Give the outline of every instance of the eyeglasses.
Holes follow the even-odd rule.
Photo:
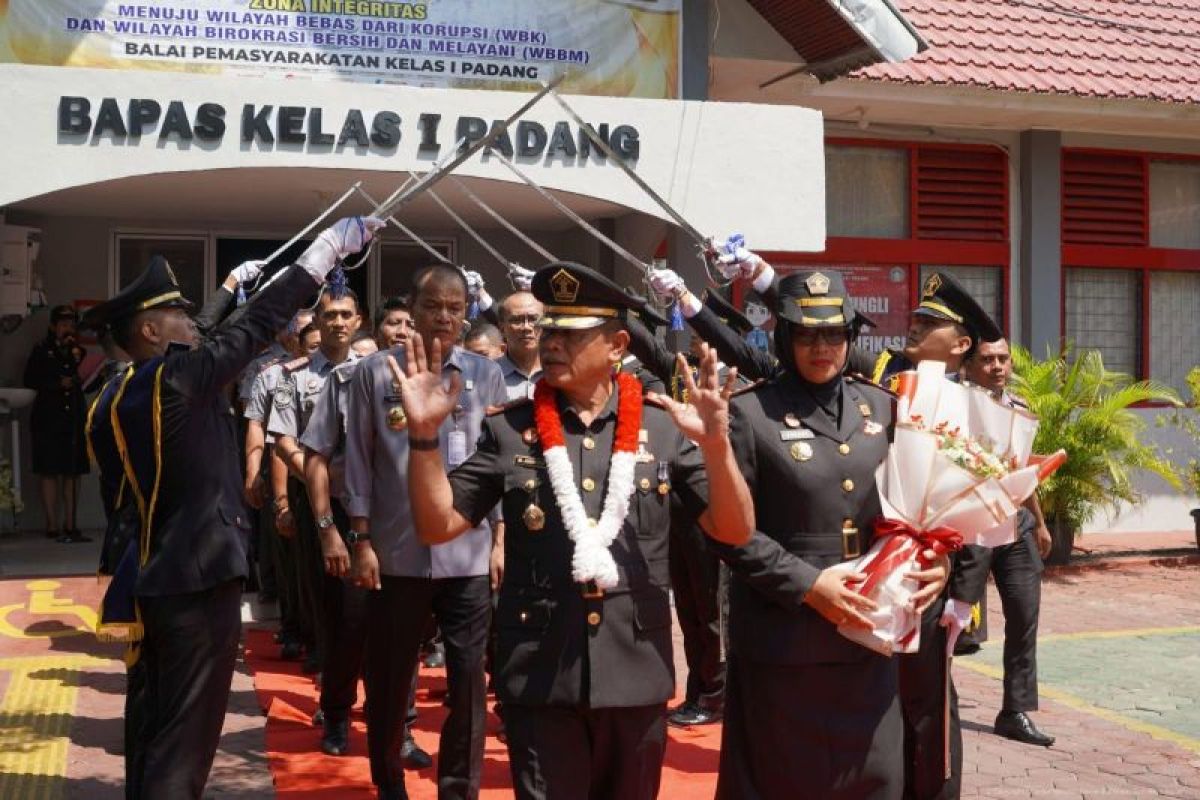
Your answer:
[[[815,346],[819,341],[829,345],[840,345],[849,341],[849,331],[842,327],[830,328],[809,328],[795,327],[793,331],[793,341],[805,346]]]
[[[505,323],[514,327],[535,326],[540,319],[540,315],[534,314],[528,314],[524,315],[516,315],[505,317]]]

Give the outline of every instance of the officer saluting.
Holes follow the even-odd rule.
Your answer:
[[[497,607],[496,692],[504,706],[513,781],[517,798],[587,797],[632,800],[656,797],[665,745],[665,703],[673,692],[667,549],[672,492],[711,534],[739,544],[753,529],[752,507],[729,445],[728,397],[733,382],[718,386],[715,353],[704,351],[699,387],[688,373],[689,407],[651,394],[644,403],[638,380],[617,372],[629,341],[623,320],[644,303],[592,269],[569,263],[553,263],[533,278],[532,292],[545,306],[540,347],[543,374],[532,400],[516,400],[485,419],[477,452],[447,476],[436,449],[438,424],[455,405],[459,381],[444,385],[440,375],[427,370],[423,342],[416,337],[399,380],[410,425],[409,487],[417,531],[430,544],[450,540],[477,523],[500,501],[506,522],[505,573]],[[438,363],[440,346],[435,342],[432,363]]]
[[[382,223],[376,219],[346,219],[322,233],[291,269],[248,303],[245,313],[201,342],[186,311],[192,305],[184,298],[167,262],[159,256],[126,290],[90,311],[83,322],[90,328],[107,328],[134,362],[113,392],[106,390],[92,416],[91,438],[102,470],[124,472],[135,497],[140,517],[139,537],[126,557],[136,559],[136,581],[126,586],[135,595],[142,636],[139,669],[144,670],[145,686],[139,709],[145,718],[135,741],[127,741],[127,795],[134,798],[201,798],[220,735],[240,636],[240,596],[246,576],[249,522],[243,503],[235,420],[223,391],[318,286],[338,259],[358,251]],[[104,607],[113,600],[111,588]]]

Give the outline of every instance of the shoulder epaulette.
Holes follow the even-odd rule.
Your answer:
[[[858,373],[853,373],[845,376],[845,380],[850,383],[875,389],[893,398],[897,397],[898,395],[885,386],[881,385]]]
[[[499,405],[492,405],[487,407],[485,412],[486,416],[494,416],[505,412],[511,409],[527,404],[532,404],[532,400],[528,398],[518,398]]]
[[[293,372],[306,366],[310,361],[310,356],[303,356],[283,364],[282,369],[286,372]]]

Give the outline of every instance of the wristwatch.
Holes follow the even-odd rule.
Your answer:
[[[351,546],[353,546],[360,542],[369,543],[371,538],[370,533],[360,533],[352,530],[346,535],[347,543]]]
[[[333,515],[328,513],[316,518],[315,523],[318,530],[324,530],[332,527],[336,524]]]

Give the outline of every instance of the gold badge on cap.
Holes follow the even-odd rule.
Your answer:
[[[575,303],[581,285],[580,281],[564,269],[561,269],[550,278],[550,287],[555,301],[559,303]]]
[[[790,448],[790,452],[794,460],[801,462],[809,461],[813,456],[814,452],[812,446],[806,441],[800,441],[792,444]]]
[[[927,278],[922,289],[922,298],[928,298],[935,296],[942,285],[942,281],[940,275],[934,273]]]
[[[815,296],[828,294],[830,286],[830,278],[819,272],[815,272],[804,281],[810,294]]]

